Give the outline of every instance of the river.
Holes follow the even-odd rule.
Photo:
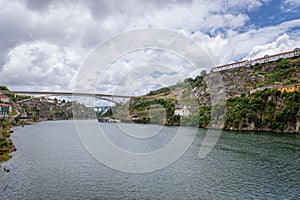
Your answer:
[[[181,128],[187,132],[196,130],[196,135],[187,135],[187,137],[195,137],[192,143],[184,154],[173,163],[161,169],[145,173],[129,173],[110,168],[95,158],[82,143],[73,121],[49,121],[23,127],[15,127],[12,137],[18,150],[13,153],[13,158],[1,165],[0,178],[0,200],[27,199],[297,199],[300,195],[300,135],[250,132],[239,132],[223,131],[213,150],[203,160],[198,157],[199,149],[206,134],[206,129]],[[176,127],[167,127],[161,128],[155,125],[126,125],[127,131],[138,132],[136,129],[152,130],[157,129],[162,130],[158,136],[153,136],[148,145],[143,137],[130,140],[118,133],[118,124],[99,124],[108,134],[111,141],[120,147],[135,152],[147,152],[162,148],[174,135],[177,131]],[[10,168],[10,173],[4,172],[3,167]],[[92,129],[94,127],[90,126],[86,128]],[[163,158],[160,162],[165,162]]]

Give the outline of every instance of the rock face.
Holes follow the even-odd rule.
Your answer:
[[[211,87],[217,88],[217,89],[220,93],[224,93],[227,99],[228,98],[236,96],[238,96],[243,93],[249,91],[254,88],[255,85],[265,81],[265,76],[263,75],[257,75],[254,70],[247,68],[237,68],[239,69],[234,69],[226,71],[220,72],[219,75],[221,78],[221,82],[219,81],[217,85],[212,84]],[[210,78],[212,83],[216,83],[214,79],[211,79],[212,75],[210,74],[211,75],[206,78],[200,86],[193,89],[194,96],[198,98],[201,105],[202,104],[207,105],[211,105],[211,96],[210,89],[207,85],[207,82]]]
[[[208,123],[199,123],[199,126],[203,128],[209,128],[224,129],[224,123],[226,119],[226,99],[240,94],[248,90],[248,88],[244,86],[249,82],[250,78],[255,82],[257,78],[248,74],[242,70],[238,69],[239,70],[232,70],[220,73],[211,73],[207,75],[204,79],[199,85],[199,86],[192,89],[192,92],[198,100],[200,107],[202,106],[206,107],[208,106],[212,108],[208,115],[210,119]],[[255,74],[252,70],[250,74]],[[201,118],[202,113],[199,117]]]
[[[277,97],[275,94],[279,85],[290,84],[291,80],[300,82],[300,58],[293,59],[264,64],[250,67],[243,67],[209,74],[198,86],[192,89],[192,93],[198,100],[200,105],[209,106],[222,102],[220,99],[231,99],[238,98],[235,103],[230,104],[226,103],[226,122],[233,117],[229,115],[239,114],[229,123],[225,124],[225,129],[236,130],[269,131],[292,133],[300,133],[300,122],[299,107],[298,103],[300,99],[296,98],[292,101],[291,101],[286,98],[291,98],[291,95],[285,95],[279,93]],[[255,100],[260,101],[261,110],[256,110],[253,101]],[[267,109],[271,109],[272,104],[273,113],[266,114]],[[263,90],[273,91],[265,94],[262,93]],[[288,119],[283,126],[282,119],[288,118]],[[241,109],[244,109],[244,113],[240,113]],[[251,106],[254,106],[253,109],[247,108]],[[296,104],[292,108],[290,104]],[[293,113],[296,109],[298,114]],[[233,113],[231,109],[237,110]]]
[[[255,85],[264,81],[265,81],[265,76],[255,74],[255,71],[248,68],[239,68],[239,69],[227,71],[225,72],[221,72],[223,79],[227,97],[232,97],[248,91],[252,89]]]

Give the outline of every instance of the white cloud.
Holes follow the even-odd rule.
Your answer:
[[[221,33],[214,37],[203,33],[200,31],[191,36],[194,40],[198,41],[200,46],[209,54],[216,65],[222,65],[231,62],[240,60],[245,58],[251,58],[252,59],[255,55],[251,53],[252,56],[248,53],[260,48],[262,46],[267,45],[276,41],[284,35],[286,38],[286,43],[285,47],[278,45],[272,46],[274,53],[282,51],[291,50],[298,46],[299,46],[299,39],[298,34],[294,34],[290,30],[295,28],[299,28],[300,20],[292,20],[294,21],[285,22],[278,25],[265,27],[257,29],[252,29],[243,33],[231,30],[227,30],[226,34],[221,34]]]
[[[290,38],[287,34],[283,34],[283,35],[279,37],[273,42],[260,46],[255,46],[246,58],[251,59],[262,57],[266,55],[270,55],[282,52],[293,50],[295,47],[296,46],[300,46],[300,41],[296,41],[291,39]]]
[[[281,4],[281,10],[286,13],[295,14],[299,13],[300,2],[297,0],[283,0],[283,2]]]
[[[233,9],[238,10],[245,9],[249,11],[252,11],[271,1],[272,0],[242,0],[244,1],[236,0],[232,0],[230,1],[226,1],[226,3],[224,5],[225,9],[230,10],[228,9]]]
[[[300,1],[298,0],[284,0],[284,4],[291,6],[297,7],[300,6]]]
[[[136,95],[145,94],[140,92],[148,91],[171,85],[179,81],[183,81],[187,77],[193,77],[201,71],[196,69],[189,63],[178,56],[162,50],[150,49],[140,50],[130,52],[120,57],[104,70],[99,77],[97,92],[111,93],[113,89],[113,93],[117,94]],[[159,74],[159,76],[155,76],[154,74]]]
[[[170,1],[112,1],[52,1],[48,4],[40,2],[36,4],[28,2],[0,0],[0,40],[1,46],[0,65],[0,84],[6,84],[11,88],[45,90],[70,90],[76,79],[76,74],[80,65],[99,43],[121,32],[137,28],[152,26],[175,30],[191,38],[206,51],[210,57],[203,61],[202,67],[209,69],[208,60],[212,60],[216,65],[223,64],[246,57],[250,58],[264,54],[269,54],[292,49],[299,45],[299,19],[272,26],[255,29],[251,29],[251,25],[244,29],[245,25],[250,22],[247,12],[256,10],[270,0],[245,0],[241,1],[235,0],[230,1],[208,0],[174,2]],[[141,87],[138,83],[149,82],[148,89],[178,81],[179,77],[175,74],[171,75],[165,74],[156,79],[150,75],[151,71],[144,70],[145,74],[141,74],[142,70],[136,69],[141,66],[157,66],[152,68],[164,72],[163,68],[156,69],[158,65],[169,67],[181,75],[180,79],[191,76],[195,76],[197,72],[192,71],[187,64],[176,56],[156,51],[132,53],[117,60],[107,73],[106,77],[102,81],[101,90],[106,93],[110,93],[116,81],[122,76],[131,87]],[[292,0],[285,0],[284,4],[298,6],[300,1]],[[127,84],[121,87],[122,91],[130,91]],[[141,77],[130,78],[131,73]],[[243,28],[243,33],[239,32],[239,28]],[[198,55],[194,52],[188,53],[192,55]],[[125,41],[124,46],[129,45]]]
[[[78,58],[76,54],[70,50],[64,49],[57,46],[53,44],[45,42],[35,42],[31,43],[25,43],[21,45],[16,47],[9,52],[8,57],[8,62],[5,64],[0,76],[4,84],[13,85],[20,89],[25,86],[32,87],[39,89],[39,87],[44,87],[53,88],[50,90],[63,90],[70,87],[69,84],[69,80],[75,75],[76,71],[76,67],[78,62]]]

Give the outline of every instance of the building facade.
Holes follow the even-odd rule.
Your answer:
[[[294,92],[299,90],[300,88],[300,84],[295,84],[297,85],[291,85],[279,87],[278,90],[280,90],[282,92],[286,91],[287,92]]]
[[[191,115],[190,114],[190,113],[186,106],[175,106],[175,108],[174,115],[187,116]]]
[[[0,104],[0,116],[8,116],[11,111],[12,111],[12,108],[10,104]]]
[[[9,103],[9,99],[6,95],[0,94],[0,101],[4,103]]]

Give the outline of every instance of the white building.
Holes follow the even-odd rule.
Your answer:
[[[9,99],[6,95],[0,94],[0,101],[4,103],[9,103]]]
[[[189,116],[190,114],[190,113],[186,106],[179,106],[181,107],[176,106],[174,113],[176,115],[185,116]]]

